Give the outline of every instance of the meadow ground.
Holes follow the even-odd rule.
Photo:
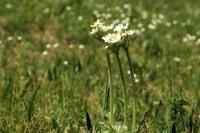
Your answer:
[[[132,127],[132,121],[136,121],[136,127],[135,132],[141,133],[172,132],[200,133],[200,23],[200,0],[176,0],[172,1],[166,0],[114,0],[110,1],[100,0],[9,0],[0,0],[0,132],[8,133],[17,132],[48,132],[83,133],[92,128],[93,132],[107,133],[108,132],[133,132]],[[130,47],[130,53],[134,75],[134,79],[136,91],[134,91],[131,82],[129,69],[124,51],[120,50],[120,56],[124,73],[127,88],[127,124],[123,125],[124,115],[123,91],[121,83],[116,57],[111,53],[114,99],[114,122],[110,125],[109,118],[109,91],[106,55],[105,46],[93,38],[89,33],[91,29],[90,25],[94,23],[98,18],[110,23],[114,22],[119,23],[129,23],[129,27],[136,30],[137,38]],[[132,105],[133,96],[137,102],[135,109]],[[134,119],[133,115],[134,110],[136,114]]]

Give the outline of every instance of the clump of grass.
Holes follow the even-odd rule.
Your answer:
[[[33,116],[34,110],[34,103],[36,99],[37,94],[39,89],[39,86],[37,87],[36,88],[34,91],[29,104],[28,111],[28,121],[31,121],[31,117]]]
[[[186,131],[188,127],[187,124],[189,121],[189,117],[188,112],[185,108],[185,106],[188,106],[189,104],[187,101],[182,98],[181,99],[180,93],[174,90],[172,90],[172,91],[168,97],[168,101],[166,105],[165,120],[166,122],[167,132],[173,132]]]

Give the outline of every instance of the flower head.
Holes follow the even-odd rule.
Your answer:
[[[133,42],[136,38],[136,31],[131,29],[132,30],[128,30],[123,33],[122,32],[123,40],[123,44],[122,42],[123,47],[128,48]]]
[[[115,26],[114,31],[117,32],[122,32],[122,31],[127,29],[128,28],[128,24],[124,25],[123,24],[119,24]]]
[[[91,24],[92,29],[90,33],[92,35],[98,40],[106,44],[105,48],[113,51],[119,50],[120,47],[129,47],[131,43],[135,40],[136,35],[136,31],[131,29],[128,29],[128,23],[124,24],[118,23],[114,23],[114,22],[110,25],[105,25],[102,21],[98,19],[92,26]]]
[[[121,39],[121,34],[117,33],[109,33],[103,37],[102,38],[105,42],[106,43],[111,43],[111,44],[119,42]]]
[[[108,49],[112,51],[113,52],[117,52],[119,50],[120,46],[120,44],[122,37],[120,33],[108,33],[108,34],[102,37],[102,39],[106,45],[105,48],[106,49]]]

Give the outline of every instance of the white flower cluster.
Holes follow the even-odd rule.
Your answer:
[[[182,41],[185,43],[191,44],[195,44],[196,46],[200,45],[200,38],[198,38],[198,35],[192,34],[187,33],[185,36],[186,37],[183,37]]]
[[[136,34],[135,30],[129,29],[128,28],[128,24],[117,24],[113,23],[109,25],[105,25],[105,23],[98,19],[93,25],[91,25],[92,30],[91,30],[90,34],[92,35],[98,40],[106,44],[105,48],[107,49],[116,50],[120,48],[121,46],[124,47],[129,47],[129,46],[135,39],[136,38]]]

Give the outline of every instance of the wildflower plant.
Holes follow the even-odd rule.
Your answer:
[[[119,57],[119,52],[122,47],[125,50],[129,64],[130,71],[131,73],[131,78],[133,82],[133,73],[131,59],[128,50],[129,47],[133,42],[136,38],[136,34],[135,30],[129,29],[128,28],[128,24],[113,23],[109,25],[105,25],[105,22],[100,21],[102,20],[98,20],[92,25],[91,26],[92,30],[91,30],[90,34],[95,38],[104,44],[107,52],[108,70],[110,90],[110,123],[113,124],[113,113],[114,115],[113,108],[113,89],[112,84],[111,67],[109,55],[109,51],[110,51],[116,55],[117,60],[119,68],[120,75],[122,84],[123,91],[124,107],[124,123],[126,126],[127,122],[127,92],[126,85],[125,81],[124,74],[121,61]],[[133,121],[133,126],[135,131],[135,123],[137,122]],[[133,117],[135,121],[135,116],[133,116]],[[134,110],[135,112],[135,108],[134,106]]]

